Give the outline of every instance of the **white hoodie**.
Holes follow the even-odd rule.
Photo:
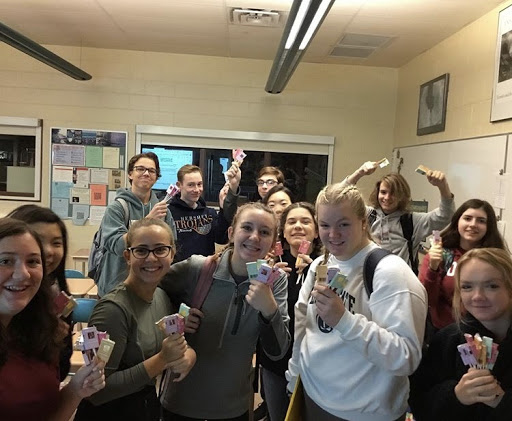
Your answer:
[[[341,273],[347,276],[348,282],[341,295],[347,310],[334,329],[326,325],[317,314],[316,305],[310,294],[314,284],[316,267],[323,261],[323,257],[317,258],[312,264],[295,308],[295,340],[287,374],[288,390],[293,390],[298,373],[300,374],[306,393],[313,401],[326,411],[340,418],[361,421],[393,421],[406,412],[409,389],[408,375],[412,374],[419,364],[421,357],[421,348],[427,310],[427,296],[425,290],[408,265],[399,256],[389,255],[382,259],[375,271],[373,283],[374,290],[369,300],[365,290],[362,275],[365,256],[378,245],[371,243],[347,261],[341,261],[330,255],[328,265],[338,265]]]

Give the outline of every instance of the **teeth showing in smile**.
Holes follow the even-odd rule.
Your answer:
[[[13,286],[6,286],[5,288],[10,291],[18,292],[19,291],[23,291],[28,288],[27,287],[19,286],[21,287]]]
[[[145,267],[147,268],[143,268],[143,270],[150,272],[154,272],[160,269],[159,267]]]

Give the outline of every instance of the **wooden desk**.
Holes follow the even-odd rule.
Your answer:
[[[86,295],[89,291],[95,287],[94,279],[90,278],[67,278],[67,282],[70,290],[70,293],[74,296],[82,297]]]
[[[88,292],[87,290],[86,297],[91,298],[99,298],[98,296],[98,292],[97,285],[94,285]]]
[[[87,267],[88,265],[88,260],[90,252],[90,249],[84,248],[78,250],[74,253],[71,256],[73,260],[74,268],[81,271],[84,275],[88,273]],[[79,267],[76,266],[78,265]]]

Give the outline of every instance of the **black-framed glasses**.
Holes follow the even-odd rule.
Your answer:
[[[173,248],[173,246],[169,246],[159,246],[153,249],[149,249],[145,247],[133,247],[127,248],[132,254],[135,258],[140,259],[144,259],[148,257],[151,252],[157,258],[164,258],[168,256]]]
[[[134,169],[136,172],[142,175],[143,174],[147,171],[150,175],[155,175],[157,174],[157,170],[154,168],[149,168],[142,166],[135,166]]]
[[[263,186],[265,184],[271,187],[277,184],[277,181],[272,179],[269,179],[265,180],[257,180],[256,184],[259,186]]]

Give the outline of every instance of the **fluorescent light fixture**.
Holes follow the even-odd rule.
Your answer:
[[[289,16],[285,27],[284,32],[265,87],[266,92],[277,94],[283,91],[307,48],[320,26],[335,0],[294,0],[290,10]]]
[[[65,60],[18,32],[12,29],[0,22],[0,40],[11,46],[36,59],[77,80],[90,80],[92,76]]]

